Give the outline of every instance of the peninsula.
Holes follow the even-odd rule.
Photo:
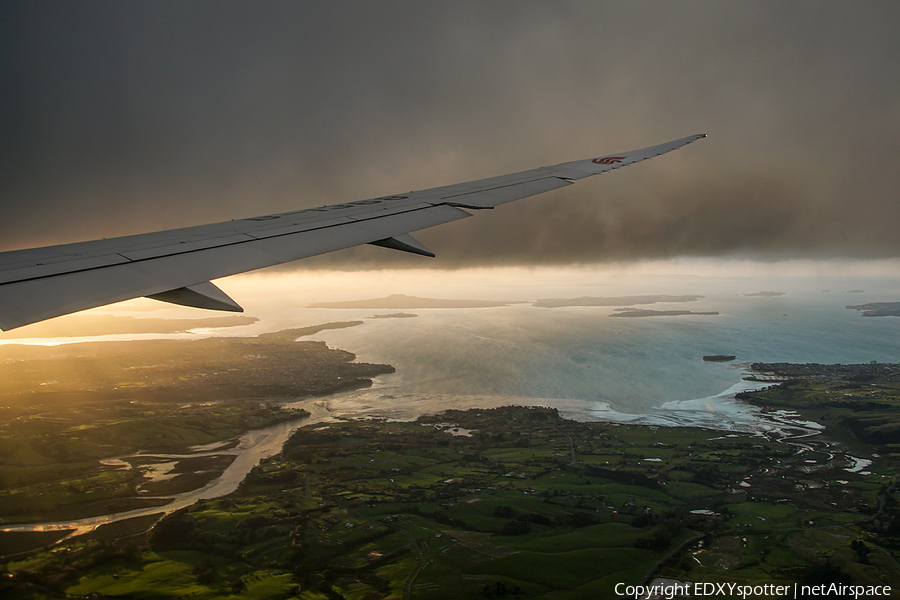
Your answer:
[[[861,311],[863,317],[900,316],[900,302],[877,302],[861,305],[849,305],[845,307],[848,309]]]
[[[195,330],[245,326],[258,322],[258,318],[246,316],[228,316],[193,319],[139,318],[126,316],[76,314],[57,320],[32,324],[10,332],[0,332],[0,339],[78,337],[78,338],[108,335],[129,334],[160,334],[179,333]]]
[[[609,315],[613,317],[647,317],[670,316],[696,315],[709,316],[719,315],[719,311],[712,311],[700,312],[681,310],[667,310],[663,311],[646,309],[623,309]]]

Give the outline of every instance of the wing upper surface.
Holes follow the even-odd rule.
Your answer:
[[[572,184],[576,180],[632,164],[670,151],[706,136],[694,135],[653,147],[409,193],[193,227],[107,239],[0,253],[0,329],[6,330],[53,317],[146,295],[207,308],[240,309],[209,282],[211,280],[362,244],[374,243],[424,254],[431,254],[407,234],[403,240],[394,239],[413,231],[471,216],[465,209],[484,209]]]

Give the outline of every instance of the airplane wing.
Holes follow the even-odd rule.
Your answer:
[[[50,318],[138,297],[146,297],[196,307],[241,312],[240,306],[215,286],[211,280],[362,244],[372,244],[429,256],[435,256],[408,233],[470,216],[469,210],[485,209],[568,185],[577,180],[625,166],[666,153],[706,136],[701,134],[646,148],[458,184],[366,200],[167,231],[0,253],[0,329],[7,330]]]

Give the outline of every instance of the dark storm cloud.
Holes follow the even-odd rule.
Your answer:
[[[900,253],[900,82],[895,73],[900,54],[900,5],[894,2],[864,3],[707,2],[669,3],[364,3],[31,2],[5,4],[0,11],[0,138],[0,247],[6,249],[211,222],[407,191],[649,145],[694,133],[710,133],[710,138],[664,157],[418,234],[440,257],[429,265],[560,263],[680,256],[747,256],[760,258],[893,257]],[[366,247],[316,259],[305,264],[417,264],[424,260]]]

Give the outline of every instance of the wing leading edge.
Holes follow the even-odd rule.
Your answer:
[[[211,280],[358,245],[373,244],[429,256],[435,256],[408,233],[417,230],[471,216],[470,210],[485,209],[569,185],[574,181],[655,157],[705,137],[702,133],[647,148],[415,192],[232,221],[145,234],[0,253],[0,329],[6,330],[86,309],[144,296],[184,305],[221,310],[241,311],[241,307],[213,284]]]

